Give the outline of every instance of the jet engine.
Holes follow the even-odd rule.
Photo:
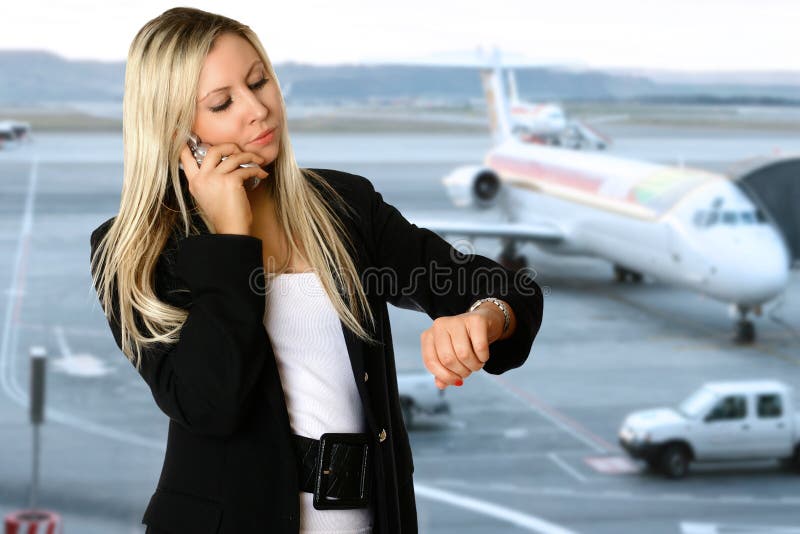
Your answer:
[[[444,184],[448,195],[455,206],[464,208],[473,207],[484,209],[492,207],[495,203],[502,186],[501,181],[495,171],[487,167],[474,165],[476,166],[464,166],[457,168],[443,179]]]

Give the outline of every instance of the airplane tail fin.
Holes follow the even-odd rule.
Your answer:
[[[511,132],[508,107],[502,75],[499,52],[495,49],[490,65],[484,68],[480,71],[490,124],[490,128],[495,145],[500,144],[512,136]]]
[[[507,74],[508,92],[509,104],[513,105],[519,101],[518,93],[517,88],[514,70],[512,69],[507,69]]]

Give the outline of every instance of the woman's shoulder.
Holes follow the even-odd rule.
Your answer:
[[[154,290],[161,300],[175,306],[186,307],[190,301],[186,284],[178,275],[176,267],[176,255],[179,242],[178,232],[173,232],[160,251],[154,267],[152,281]],[[95,256],[100,242],[115,220],[116,215],[103,222],[92,231],[90,240],[91,244],[90,260]],[[96,271],[99,266],[92,263],[92,274]]]
[[[113,216],[102,223],[91,232],[90,238],[90,242],[92,250],[94,250],[99,242],[106,233],[116,218],[116,216]]]
[[[360,175],[334,169],[314,168],[307,168],[303,170],[311,171],[320,176],[340,194],[344,197],[354,201],[356,197],[367,199],[374,189],[373,185],[370,180]]]

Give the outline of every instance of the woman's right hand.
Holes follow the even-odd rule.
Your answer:
[[[209,148],[199,168],[188,146],[185,143],[180,155],[190,192],[199,206],[211,221],[217,234],[234,234],[249,235],[253,217],[244,184],[249,178],[256,176],[263,179],[269,175],[260,166],[265,163],[265,159],[257,154],[242,151],[235,143],[222,143]],[[238,165],[253,162],[260,167],[241,167]],[[220,158],[228,156],[224,161]]]

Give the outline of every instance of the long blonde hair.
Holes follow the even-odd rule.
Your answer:
[[[184,188],[179,172],[180,152],[194,122],[197,83],[205,58],[214,45],[215,38],[224,33],[233,33],[246,39],[255,49],[266,66],[269,77],[277,82],[277,76],[259,39],[249,27],[227,17],[191,8],[169,9],[143,26],[130,45],[126,67],[123,115],[124,176],[119,211],[91,259],[93,282],[107,318],[115,314],[115,296],[120,316],[113,319],[120,325],[123,353],[139,369],[144,348],[157,343],[175,344],[189,311],[160,301],[154,289],[154,270],[163,249],[180,224],[183,237],[203,232],[192,220],[193,201]],[[335,212],[326,203],[323,191],[335,202],[345,204],[340,195],[318,174],[298,167],[289,139],[284,101],[281,94],[282,120],[280,146],[270,177],[263,185],[271,184],[278,222],[284,232],[292,255],[304,257],[319,276],[323,286],[341,320],[355,335],[369,343],[377,343],[360,323],[366,318],[374,331],[375,321],[353,260],[342,239],[342,235],[352,244]],[[202,221],[211,232],[215,232],[211,221],[199,210]],[[339,285],[348,297],[346,303],[339,292]],[[141,321],[144,333],[137,326],[137,319]]]

